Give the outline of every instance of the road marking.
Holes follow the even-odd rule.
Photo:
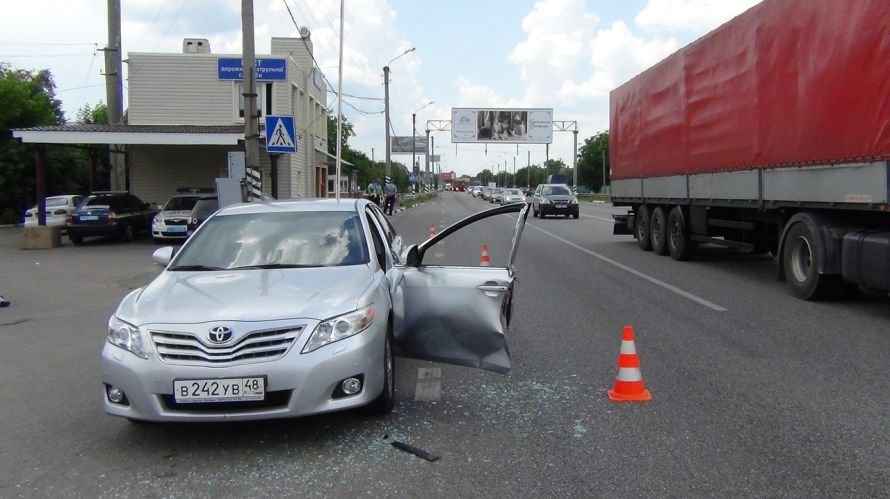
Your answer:
[[[574,243],[568,240],[536,226],[526,224],[530,227],[585,253],[590,255],[602,261],[634,275],[672,292],[719,312],[727,311],[727,309],[721,306],[653,277],[650,276],[602,255]]]
[[[441,396],[441,368],[418,368],[417,376],[417,380],[414,399],[416,401],[438,401]]]
[[[588,218],[590,218],[605,222],[612,223],[615,221],[612,219],[596,216],[591,215],[581,214],[581,217]]]

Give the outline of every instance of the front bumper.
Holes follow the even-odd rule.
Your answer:
[[[151,227],[151,231],[153,239],[174,240],[186,240],[189,234],[187,225],[168,225],[163,223],[157,224],[153,223]]]
[[[570,214],[574,216],[579,214],[579,205],[575,204],[560,205],[550,204],[539,204],[539,212],[545,215],[561,215]]]
[[[366,330],[352,337],[327,345],[307,354],[300,353],[315,325],[306,328],[283,357],[269,362],[244,363],[223,367],[207,367],[175,365],[162,361],[152,347],[149,359],[143,359],[106,341],[101,356],[103,379],[102,394],[103,406],[106,413],[131,419],[164,422],[196,422],[252,420],[295,417],[360,407],[373,401],[384,390],[383,365],[386,324],[377,322]],[[173,381],[179,379],[212,379],[250,377],[266,376],[266,400],[260,404],[172,404]],[[335,398],[335,391],[343,379],[363,374],[364,386],[358,394]],[[112,403],[108,398],[107,389],[111,384],[124,390],[128,405]]]

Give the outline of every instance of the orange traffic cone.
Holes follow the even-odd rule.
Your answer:
[[[635,347],[632,327],[628,325],[624,327],[618,362],[618,372],[613,389],[608,391],[608,397],[613,401],[652,401],[651,393],[645,388],[640,369],[640,363]]]
[[[481,254],[480,262],[480,266],[488,266],[490,265],[488,244],[483,244]]]
[[[430,234],[429,232],[430,237],[434,237],[436,234],[436,229],[434,224],[431,224],[430,229]]]

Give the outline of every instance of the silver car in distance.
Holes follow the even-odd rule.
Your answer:
[[[241,204],[226,207],[209,218],[177,252],[172,246],[158,249],[152,258],[166,269],[148,285],[128,293],[108,322],[108,336],[101,354],[104,411],[135,421],[202,421],[247,420],[301,416],[366,406],[378,413],[389,413],[395,404],[394,355],[506,372],[511,368],[505,332],[510,319],[514,281],[513,262],[529,208],[524,204],[503,206],[469,216],[422,243],[406,247],[378,206],[363,200],[315,199]],[[518,212],[508,267],[466,267],[423,265],[424,254],[433,246],[465,226],[487,217]]]

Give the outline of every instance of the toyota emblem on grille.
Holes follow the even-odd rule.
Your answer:
[[[224,326],[217,326],[209,330],[208,337],[211,342],[220,344],[228,341],[232,338],[233,332],[231,328]]]

